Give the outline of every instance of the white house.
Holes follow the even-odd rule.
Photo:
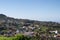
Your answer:
[[[56,30],[54,31],[48,31],[52,33],[58,34],[58,31]]]
[[[34,34],[34,32],[24,32],[23,34],[27,36],[33,36]]]
[[[19,33],[19,30],[16,30],[16,33]]]

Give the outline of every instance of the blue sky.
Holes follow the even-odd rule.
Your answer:
[[[35,20],[44,21],[56,21],[57,22],[58,21],[59,23],[60,19],[60,0],[0,0],[0,14],[2,14],[2,13],[10,17],[18,18],[27,19]]]

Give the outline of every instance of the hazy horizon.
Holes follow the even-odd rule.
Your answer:
[[[36,20],[43,21],[51,21],[60,22],[59,19],[60,21],[60,7],[59,3],[60,5],[60,0],[0,0],[0,14],[4,14],[10,17],[18,18],[21,19],[19,18],[26,19]]]

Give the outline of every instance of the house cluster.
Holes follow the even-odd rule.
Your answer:
[[[28,36],[34,36],[35,32],[33,31],[36,29],[40,29],[38,25],[34,26],[30,26],[25,24],[25,25],[19,28],[20,29],[15,32],[17,33],[21,33]]]
[[[56,31],[49,31],[50,33],[54,33],[54,37],[60,37],[60,35],[58,31],[59,30],[54,30]]]

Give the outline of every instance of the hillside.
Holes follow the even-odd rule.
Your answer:
[[[40,31],[38,30],[42,27],[46,27],[50,29],[52,28],[52,30],[59,30],[60,26],[60,24],[55,22],[50,22],[42,21],[38,21],[25,19],[17,19],[9,17],[5,16],[7,15],[1,14],[0,15],[0,35],[9,36],[13,36],[18,33],[33,32],[35,32]]]

